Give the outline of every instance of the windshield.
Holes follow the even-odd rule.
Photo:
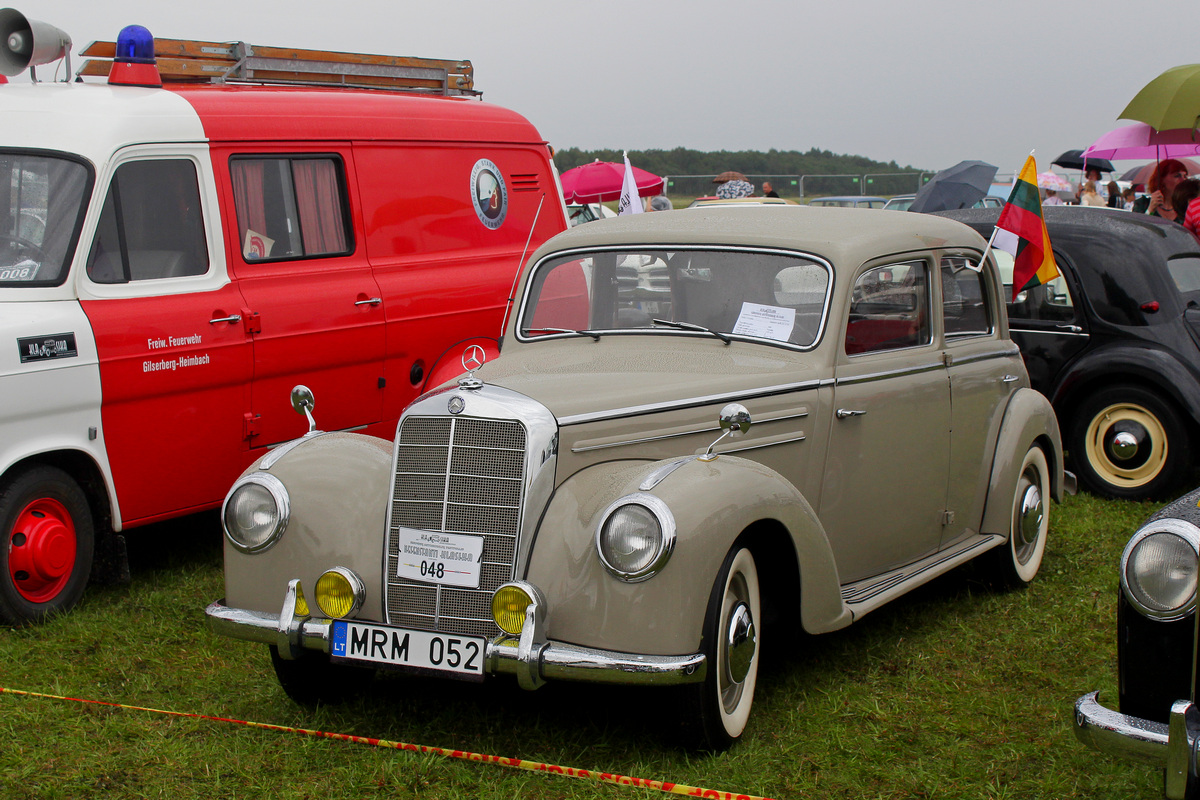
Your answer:
[[[0,152],[0,287],[61,285],[66,276],[66,267],[73,252],[84,210],[84,199],[90,183],[90,171],[80,162],[42,154]]]
[[[815,345],[825,322],[831,269],[821,261],[793,254],[747,250],[690,249],[686,250],[646,249],[579,253],[547,260],[536,268],[520,322],[520,338],[569,335],[585,332],[591,336],[614,331],[671,335],[709,335],[766,340],[806,348]]]

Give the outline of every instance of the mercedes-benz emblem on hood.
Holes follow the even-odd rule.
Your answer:
[[[478,345],[471,345],[464,351],[461,362],[468,374],[458,380],[460,388],[472,390],[480,388],[484,385],[482,381],[474,377],[474,372],[483,366],[487,359],[484,349]]]
[[[448,412],[453,415],[461,414],[465,409],[465,399],[460,395],[455,394],[448,400]]]

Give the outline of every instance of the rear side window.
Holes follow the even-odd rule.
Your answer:
[[[350,254],[352,248],[343,163],[335,156],[272,157],[234,158],[230,165],[239,229],[239,240],[243,256],[247,261],[286,260]]]
[[[194,163],[187,159],[161,159],[125,163],[118,168],[109,187],[87,264],[88,277],[96,283],[111,284],[199,275],[207,273],[209,262],[197,174]]]
[[[941,266],[944,328],[947,339],[971,336],[989,335],[992,329],[989,310],[990,300],[983,272],[972,269],[970,259],[958,256],[942,257]]]

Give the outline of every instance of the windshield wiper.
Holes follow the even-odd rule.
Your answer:
[[[600,340],[600,332],[589,330],[579,330],[551,327],[542,327],[540,328],[525,329],[524,333],[535,333],[539,332],[554,333],[569,333],[584,336],[589,336],[596,341]]]
[[[706,332],[718,338],[723,341],[725,345],[729,345],[732,341],[730,337],[720,332],[710,328],[693,323],[673,321],[654,318],[652,323],[662,325],[679,329],[702,332]]]

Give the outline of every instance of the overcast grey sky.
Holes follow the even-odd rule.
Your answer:
[[[271,0],[180,2],[137,0],[38,0],[23,6],[13,0],[25,15],[56,25],[73,37],[76,54],[93,39],[114,39],[123,25],[142,24],[156,36],[471,60],[485,100],[520,111],[556,148],[794,150],[816,148],[935,170],[965,159],[982,159],[1011,174],[1035,148],[1040,170],[1066,149],[1081,148],[1119,124],[1117,116],[1141,86],[1172,65],[1200,62],[1200,1],[1165,0],[1148,3],[1111,0],[926,0],[919,2],[865,0],[451,0],[447,2]]]

